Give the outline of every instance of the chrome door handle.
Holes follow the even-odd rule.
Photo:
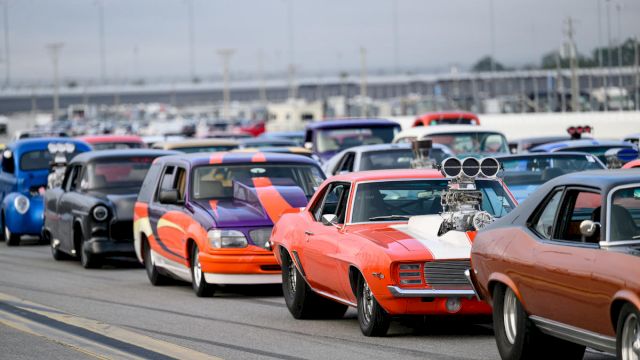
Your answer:
[[[303,232],[305,233],[305,235],[309,236],[313,236],[314,234],[315,233],[308,231]]]

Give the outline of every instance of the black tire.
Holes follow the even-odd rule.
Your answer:
[[[634,359],[633,354],[633,347],[639,345],[632,340],[638,341],[640,330],[640,311],[631,304],[627,303],[622,308],[618,318],[616,335],[617,359],[624,360]]]
[[[142,249],[144,265],[149,279],[150,283],[155,286],[161,286],[169,284],[172,279],[160,273],[158,269],[153,262],[151,255],[151,251],[150,246],[147,239],[143,237],[142,242]]]
[[[357,290],[357,305],[358,321],[362,332],[365,336],[372,337],[377,337],[386,335],[390,326],[391,318],[387,312],[381,307],[371,292],[365,279],[360,275]]]
[[[49,240],[52,256],[56,261],[60,261],[69,260],[71,257],[67,254],[58,249],[53,247],[53,242],[48,239],[50,239],[50,235],[46,232],[43,234],[43,238]]]
[[[5,222],[3,232],[4,236],[7,246],[19,246],[20,242],[21,236],[16,234],[11,233],[6,224]]]
[[[198,297],[212,297],[215,292],[215,286],[207,283],[204,277],[200,264],[198,255],[199,251],[197,244],[194,243],[192,247],[191,260],[192,288],[193,286],[194,291]]]
[[[541,333],[529,319],[516,295],[509,287],[502,285],[497,285],[494,292],[493,315],[495,338],[500,355],[503,360],[512,360],[550,358],[569,359],[580,359],[584,358],[585,347]],[[505,312],[512,315],[505,317]]]
[[[74,231],[74,236],[79,236],[79,241],[75,243],[79,244],[79,248],[76,252],[79,254],[80,260],[81,265],[86,269],[94,269],[100,267],[102,264],[102,260],[99,256],[90,253],[85,250],[83,233]]]
[[[323,297],[315,293],[308,285],[288,254],[282,253],[282,287],[286,305],[293,317],[297,319],[333,319],[342,318],[349,307]]]

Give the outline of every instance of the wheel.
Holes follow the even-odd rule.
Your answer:
[[[617,358],[623,360],[636,360],[640,359],[640,312],[632,304],[626,304],[622,309],[619,316],[617,326]]]
[[[7,246],[18,246],[20,243],[20,235],[14,234],[10,231],[6,224],[4,224],[4,236]]]
[[[290,257],[285,253],[282,254],[282,283],[283,293],[287,307],[294,318],[299,319],[329,319],[342,318],[349,306],[347,306],[325,298],[315,293],[308,285]]]
[[[366,336],[385,336],[389,328],[391,319],[387,312],[381,307],[373,295],[365,279],[361,275],[360,277],[357,294],[357,310],[359,323],[362,333]]]
[[[89,253],[85,249],[84,243],[85,243],[84,239],[81,233],[75,235],[81,237],[81,239],[79,243],[80,245],[78,250],[80,258],[81,265],[86,269],[90,269],[97,268],[101,266],[101,259],[97,255]]]
[[[195,292],[198,297],[210,297],[214,295],[215,289],[214,285],[207,283],[204,277],[199,259],[199,251],[198,246],[194,243],[192,250],[191,264],[192,282],[192,286]]]
[[[494,293],[493,316],[495,337],[500,356],[504,360],[552,358],[573,359],[580,359],[584,358],[585,347],[541,333],[529,319],[519,300],[511,288],[503,285],[498,285]]]
[[[61,261],[71,259],[69,255],[56,248],[54,248],[53,244],[54,243],[50,241],[50,245],[52,256],[56,261]],[[43,233],[43,238],[48,239],[46,240],[50,239],[50,236],[46,232],[44,235]]]
[[[170,283],[171,280],[172,279],[160,273],[158,269],[155,265],[151,252],[150,246],[147,239],[143,239],[142,243],[143,249],[143,257],[145,269],[149,279],[152,285],[157,286],[165,285]]]

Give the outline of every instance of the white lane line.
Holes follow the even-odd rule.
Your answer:
[[[66,345],[90,355],[99,358],[139,359],[150,357],[159,357],[179,359],[220,359],[178,345],[156,339],[115,326],[61,312],[57,310],[8,295],[0,292],[0,322],[10,327]]]

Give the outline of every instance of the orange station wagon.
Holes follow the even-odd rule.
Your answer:
[[[479,296],[493,305],[495,337],[502,359],[539,359],[544,358],[583,359],[586,346],[616,355],[622,360],[638,360],[640,356],[640,172],[633,170],[597,171],[575,173],[559,177],[542,186],[510,214],[488,226],[476,236],[471,255],[473,269],[469,274]]]
[[[286,303],[294,318],[338,318],[343,316],[348,306],[357,307],[359,323],[364,336],[384,336],[394,315],[432,315],[489,317],[492,311],[488,305],[473,298],[473,292],[464,275],[465,267],[469,266],[470,248],[475,231],[443,231],[443,207],[441,197],[451,183],[436,170],[409,169],[360,172],[332,177],[319,188],[307,207],[286,212],[275,225],[271,238],[277,260],[282,266],[283,290]],[[470,213],[480,212],[485,216],[501,216],[509,212],[514,205],[514,201],[500,180],[486,178],[476,180],[478,193],[487,200]]]

